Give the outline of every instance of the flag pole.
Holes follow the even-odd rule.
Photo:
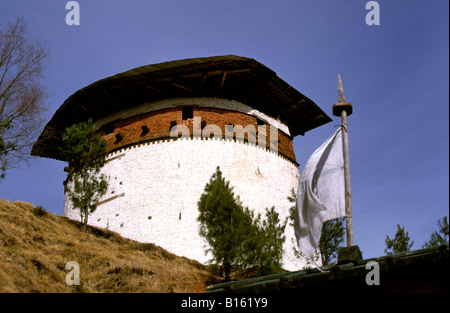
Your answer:
[[[339,96],[338,103],[333,105],[333,115],[341,117],[342,134],[343,146],[344,166],[345,184],[345,195],[346,217],[347,239],[347,247],[350,247],[354,245],[353,236],[352,205],[351,193],[350,174],[349,154],[348,141],[348,136],[347,117],[352,114],[352,104],[346,101],[343,95],[343,88],[341,78],[338,74],[338,88]]]

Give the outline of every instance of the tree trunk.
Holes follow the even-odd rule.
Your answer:
[[[89,213],[87,205],[86,204],[83,210],[84,210],[84,215],[85,213],[84,219],[83,232],[85,233],[86,231],[88,219],[88,215]],[[88,179],[87,174],[87,170],[84,170],[83,175],[83,193],[86,194],[87,188],[87,181]],[[90,154],[91,149],[91,145],[89,151]]]
[[[229,263],[226,261],[224,261],[224,268],[225,278],[225,282],[227,282],[231,281],[230,276],[231,271],[231,267]]]
[[[88,220],[88,210],[86,207],[84,210],[84,215],[83,230],[84,234],[86,232]]]

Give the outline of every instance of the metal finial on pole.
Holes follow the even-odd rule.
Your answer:
[[[338,75],[338,89],[339,95],[338,102],[341,103],[346,103],[345,98],[343,94],[343,87],[341,78],[339,74]]]
[[[349,247],[354,245],[353,238],[352,207],[351,198],[350,171],[349,158],[348,137],[347,116],[352,115],[352,104],[345,101],[345,98],[343,94],[343,88],[342,81],[340,75],[338,75],[338,90],[339,94],[338,103],[333,105],[333,115],[341,117],[341,122],[343,129],[342,135],[343,141],[344,169],[345,181],[345,195],[346,215],[347,237],[347,246]]]

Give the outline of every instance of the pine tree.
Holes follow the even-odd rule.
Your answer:
[[[106,141],[96,134],[91,119],[88,122],[75,124],[67,128],[65,133],[62,137],[62,145],[60,148],[61,153],[65,160],[69,162],[69,168],[68,177],[65,184],[65,191],[73,206],[73,209],[79,209],[81,221],[83,224],[83,232],[85,232],[87,226],[89,214],[94,212],[101,197],[106,193],[108,185],[105,174],[99,174],[102,167],[106,161]]]
[[[251,275],[266,275],[281,271],[281,261],[283,253],[282,247],[285,239],[284,230],[286,223],[280,224],[279,216],[274,207],[266,210],[266,217],[263,221],[260,215],[255,215],[251,210],[243,207],[238,198],[234,196],[233,189],[228,181],[223,178],[219,166],[206,186],[198,203],[200,228],[200,233],[206,240],[210,247],[206,251],[212,253],[213,257],[210,261],[219,264],[223,269],[225,281],[247,277]]]
[[[390,239],[388,235],[385,240],[386,246],[387,244],[387,249],[385,249],[385,253],[389,255],[391,254],[410,251],[410,249],[415,241],[410,242],[409,244],[410,238],[407,231],[405,233],[404,227],[400,227],[399,223],[397,226],[397,232],[394,239]]]
[[[444,216],[443,218],[438,221],[438,225],[439,229],[431,234],[430,240],[423,244],[422,248],[429,248],[435,246],[437,246],[447,244],[448,246],[449,229],[448,220],[447,216]]]
[[[198,204],[198,208],[200,213],[198,219],[201,225],[200,230],[200,234],[205,237],[211,248],[207,250],[212,253],[214,261],[223,266],[225,277],[225,281],[229,281],[231,272],[235,269],[236,265],[242,262],[242,254],[245,235],[253,226],[249,217],[245,215],[242,207],[234,196],[233,191],[228,182],[223,178],[219,166],[206,186]]]
[[[262,262],[257,271],[257,275],[267,275],[280,272],[282,271],[281,264],[283,253],[283,246],[285,239],[284,233],[287,222],[281,223],[279,215],[273,206],[270,210],[266,208],[266,219],[262,221],[262,227],[260,227],[260,236],[264,239],[259,242],[263,243],[261,250],[261,256],[260,258]]]
[[[321,236],[319,240],[319,251],[320,257],[322,261],[322,265],[326,265],[336,258],[338,249],[344,240],[345,229],[343,223],[345,218],[338,218],[325,221],[323,224]],[[290,209],[290,214],[289,219],[291,219],[290,226],[294,227],[294,222],[296,211],[297,202],[297,198],[294,189],[292,189],[291,194],[287,200],[293,204]],[[298,257],[305,257],[302,253],[296,249],[294,244],[294,254]],[[318,258],[314,257],[315,261],[318,261],[319,256],[316,254]]]
[[[319,242],[319,248],[321,255],[322,265],[328,265],[331,261],[337,257],[337,251],[341,244],[344,240],[344,235],[345,231],[344,226],[344,218],[336,218],[324,222],[321,235]]]

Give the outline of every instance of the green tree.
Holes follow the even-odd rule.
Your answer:
[[[63,157],[69,164],[68,176],[65,185],[65,191],[73,206],[73,209],[79,209],[81,221],[83,224],[83,232],[85,232],[87,226],[89,214],[94,212],[96,209],[101,197],[106,193],[108,185],[105,175],[99,172],[106,161],[106,141],[96,134],[91,119],[88,122],[75,124],[67,128],[62,137],[62,146],[59,148]]]
[[[397,231],[395,237],[396,238],[390,239],[388,235],[385,240],[386,245],[388,249],[385,249],[385,253],[389,255],[391,254],[410,251],[410,249],[415,241],[410,242],[409,244],[410,238],[407,231],[405,233],[404,227],[400,227],[399,223],[397,226]]]
[[[223,267],[226,282],[231,280],[231,273],[239,263],[243,248],[244,240],[247,231],[254,227],[251,222],[251,219],[245,213],[242,207],[235,198],[232,189],[222,176],[219,166],[205,187],[204,192],[201,196],[198,203],[199,215],[198,220],[201,224],[200,229],[200,234],[204,237],[211,247],[207,249],[207,252],[211,252],[213,256],[211,262],[215,262]]]
[[[442,217],[444,218],[438,220],[438,225],[439,229],[431,234],[429,241],[425,242],[422,247],[425,248],[447,244],[448,244],[449,233],[449,229],[448,220],[447,216]]]
[[[252,231],[246,234],[244,240],[244,249],[242,252],[242,261],[245,262],[238,267],[235,278],[247,277],[253,275],[260,276],[278,273],[283,271],[282,267],[283,245],[286,239],[284,233],[287,222],[282,223],[279,217],[279,214],[273,206],[270,210],[266,208],[265,213],[265,219],[261,219],[260,213],[256,217],[246,208],[244,213],[250,215],[252,222]]]
[[[343,243],[345,230],[344,225],[344,217],[325,221],[323,225],[322,232],[319,242],[319,248],[321,255],[322,265],[326,265],[328,264],[337,257],[337,252],[341,244]]]
[[[210,261],[216,263],[222,267],[225,281],[233,280],[252,275],[264,275],[273,273],[281,270],[282,246],[285,240],[284,233],[285,223],[280,225],[279,215],[274,208],[266,209],[266,217],[263,221],[260,215],[255,216],[253,212],[243,207],[238,198],[235,197],[230,183],[223,178],[219,166],[212,176],[198,202],[200,229],[200,233],[206,240],[210,246],[205,252],[211,252],[213,257]]]
[[[266,208],[266,218],[262,222],[262,228],[260,225],[258,239],[261,244],[260,250],[260,263],[257,268],[257,275],[267,275],[280,272],[282,271],[281,262],[283,255],[283,245],[286,239],[284,234],[287,222],[282,223],[279,217],[279,214],[273,206],[270,210]],[[260,219],[256,219],[259,223]]]
[[[337,252],[344,240],[345,229],[343,223],[345,218],[339,218],[326,221],[323,224],[321,236],[319,240],[319,247],[320,257],[323,265],[327,265],[337,257]],[[290,226],[294,227],[294,221],[296,212],[297,198],[294,189],[292,188],[291,193],[287,200],[293,204],[290,209],[290,215],[289,217],[291,220]],[[297,250],[294,244],[294,254],[301,258],[302,253]]]
[[[291,195],[287,197],[288,200],[292,205],[289,210],[289,219],[292,221],[288,224],[292,227],[294,227],[294,223],[297,205],[297,196],[294,189],[292,187],[291,191]]]

